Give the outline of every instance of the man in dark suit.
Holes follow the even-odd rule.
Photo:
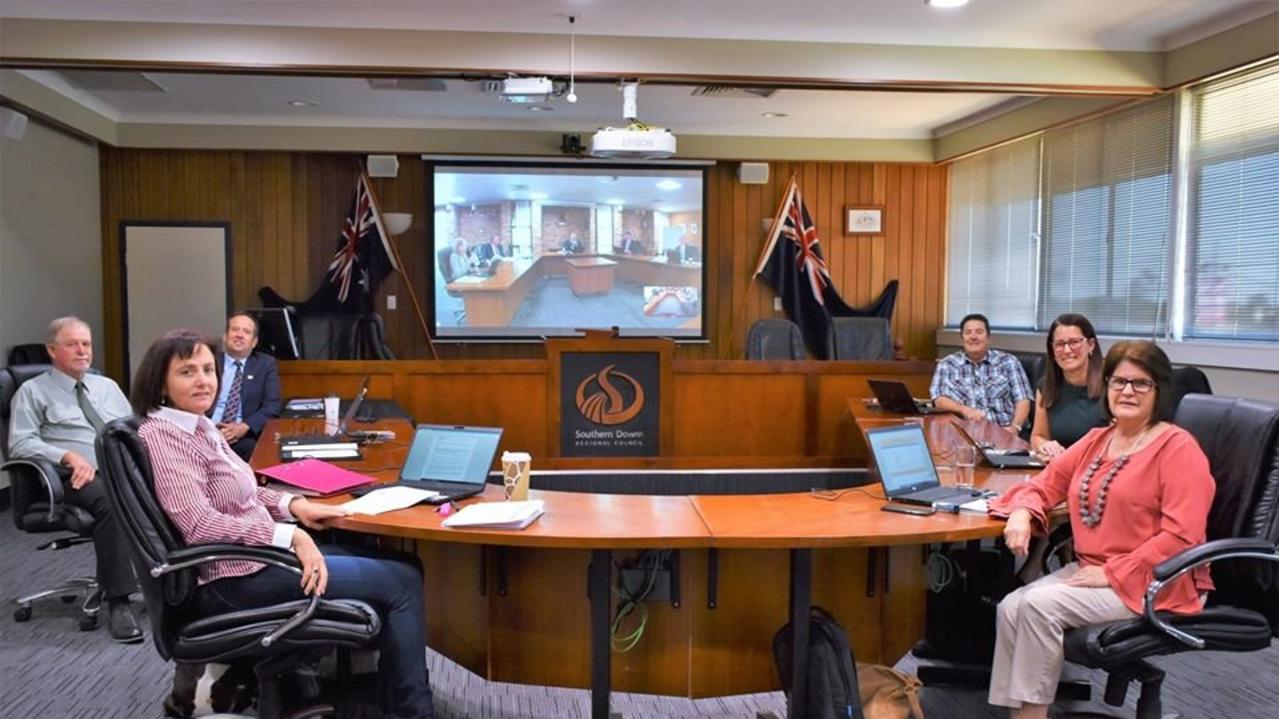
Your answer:
[[[244,313],[236,313],[228,319],[219,365],[220,371],[219,393],[211,414],[212,419],[235,452],[247,461],[267,420],[278,416],[281,406],[281,391],[275,359],[267,355],[253,352],[258,342],[258,328],[254,317]]]
[[[700,251],[698,247],[688,243],[687,235],[681,235],[678,246],[672,248],[667,251],[667,261],[672,264],[681,263],[693,263],[701,261]]]
[[[478,257],[481,261],[490,262],[497,258],[510,256],[510,251],[501,242],[500,235],[494,234],[491,238],[489,243],[478,247],[476,251]]]
[[[584,246],[578,238],[576,232],[571,232],[569,238],[562,243],[561,250],[566,253],[579,254],[584,251]]]
[[[624,235],[621,247],[621,252],[626,255],[636,255],[641,254],[642,250],[640,244],[628,230]]]

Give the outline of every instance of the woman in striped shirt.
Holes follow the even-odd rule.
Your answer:
[[[324,520],[344,514],[343,510],[258,486],[251,468],[234,453],[205,413],[217,397],[216,365],[210,343],[190,332],[173,332],[151,345],[136,375],[131,401],[136,415],[145,418],[138,432],[152,463],[156,498],[187,544],[228,543],[271,545],[293,551],[302,565],[302,579],[283,569],[240,560],[215,561],[201,566],[196,601],[202,613],[216,614],[271,605],[314,594],[365,601],[379,613],[383,626],[378,638],[382,710],[387,717],[419,718],[432,716],[431,692],[426,670],[422,572],[415,560],[364,553],[345,547],[317,546],[310,534],[291,520],[322,530]]]

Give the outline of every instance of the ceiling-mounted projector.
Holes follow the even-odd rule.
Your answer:
[[[626,83],[622,85],[623,97],[623,117],[629,122],[625,128],[602,128],[593,135],[589,152],[591,156],[603,158],[662,159],[672,157],[676,151],[676,137],[665,128],[650,127],[637,119],[637,83]]]
[[[546,102],[554,91],[553,83],[548,77],[513,77],[503,80],[501,88],[501,99],[507,102],[522,104]]]
[[[639,129],[610,127],[601,129],[593,135],[590,147],[590,155],[594,157],[609,158],[662,159],[672,157],[676,152],[676,137],[665,128],[651,128]]]

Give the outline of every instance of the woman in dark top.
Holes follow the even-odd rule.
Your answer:
[[[1100,405],[1103,383],[1102,373],[1103,359],[1094,328],[1087,318],[1080,314],[1066,313],[1054,319],[1047,336],[1047,356],[1046,369],[1042,383],[1036,394],[1036,408],[1030,442],[1037,455],[1045,461],[1053,459],[1092,429],[1105,425]]]

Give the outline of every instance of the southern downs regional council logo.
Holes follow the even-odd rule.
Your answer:
[[[638,381],[629,375],[618,371],[613,371],[616,365],[610,364],[598,372],[587,375],[577,387],[575,396],[576,406],[581,415],[591,422],[607,426],[622,424],[636,417],[643,408],[645,400],[644,390]],[[626,406],[622,391],[616,386],[614,382],[624,382],[629,384],[633,390],[634,397],[630,404]],[[593,382],[595,386],[588,396],[588,388]]]

